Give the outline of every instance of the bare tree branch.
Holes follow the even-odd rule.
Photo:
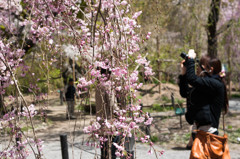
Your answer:
[[[233,25],[235,21],[234,19],[230,19],[230,20],[220,27],[217,31],[216,36],[217,36],[225,31]]]

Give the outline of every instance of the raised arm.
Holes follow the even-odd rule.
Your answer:
[[[215,88],[223,86],[222,85],[222,83],[213,78],[209,77],[205,76],[207,77],[200,77],[196,75],[195,70],[195,61],[192,59],[188,59],[186,63],[187,72],[186,75],[186,79],[188,83],[194,87],[198,87],[203,88],[201,89],[208,92],[210,91],[214,91],[215,89]]]

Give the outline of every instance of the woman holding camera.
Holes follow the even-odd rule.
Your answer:
[[[180,89],[180,93],[182,97],[187,98],[187,112],[185,115],[186,119],[189,124],[193,125],[193,130],[200,130],[213,134],[218,135],[219,120],[221,115],[221,111],[223,108],[226,114],[228,110],[228,100],[227,96],[226,87],[221,76],[221,68],[222,68],[220,60],[216,58],[212,58],[206,55],[203,55],[200,60],[199,63],[195,63],[194,59],[187,57],[182,61],[181,66],[181,74],[179,77],[180,81],[179,83]],[[196,136],[196,132],[194,131],[192,133],[193,141]],[[196,74],[195,72],[195,64],[197,64]]]

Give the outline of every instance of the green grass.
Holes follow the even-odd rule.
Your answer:
[[[176,99],[176,103],[180,106],[183,105],[183,104],[185,101],[186,100]]]
[[[159,104],[153,104],[152,107],[153,110],[159,112],[163,112],[173,110],[173,107],[168,107],[162,106]]]
[[[170,103],[171,102],[171,98],[170,100],[167,96],[163,96],[161,97],[162,101],[164,101],[166,103]]]
[[[164,112],[172,110],[174,110],[174,108],[172,107],[168,107],[170,106],[166,107],[159,104],[153,104],[152,107],[146,107],[148,108],[144,107],[143,108],[143,112],[150,112],[148,113],[157,112]]]
[[[174,137],[174,141],[178,143],[182,143],[186,144],[188,142],[191,135],[191,132],[181,135],[179,134],[175,134]]]
[[[240,93],[238,94],[233,94],[232,93],[231,98],[240,98]]]
[[[145,112],[147,112],[151,113],[155,111],[153,109],[148,107],[149,108],[144,107],[143,110],[143,112],[147,113]]]
[[[139,96],[141,95],[137,96],[137,99],[142,99],[143,97],[144,96]]]
[[[232,129],[232,127],[233,126],[229,125],[228,124],[227,129]]]
[[[233,143],[240,144],[240,140],[239,142],[238,139],[240,136],[240,128],[237,129],[237,130],[226,133],[228,134],[228,138],[231,143]]]
[[[26,126],[20,129],[24,132],[28,132],[26,131],[32,130],[32,127],[30,126]]]
[[[191,134],[191,132],[187,133],[183,135],[183,140],[185,144],[189,141]]]
[[[75,108],[78,110],[82,110],[80,111],[84,110],[84,106],[83,105],[79,105]]]
[[[12,132],[12,128],[6,127],[7,128],[3,128],[0,133],[0,134],[4,134],[6,132],[8,134],[10,134]]]
[[[160,141],[159,140],[157,136],[151,136],[150,140],[155,143],[156,142]]]
[[[155,84],[159,84],[159,80],[158,82],[154,77],[153,80],[154,85]]]
[[[168,82],[164,80],[162,80],[161,83],[165,83],[164,84]]]

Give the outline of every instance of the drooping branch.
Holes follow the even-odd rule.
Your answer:
[[[234,24],[235,20],[233,19],[231,19],[228,21],[217,30],[216,36],[220,35],[222,33],[232,26]]]

